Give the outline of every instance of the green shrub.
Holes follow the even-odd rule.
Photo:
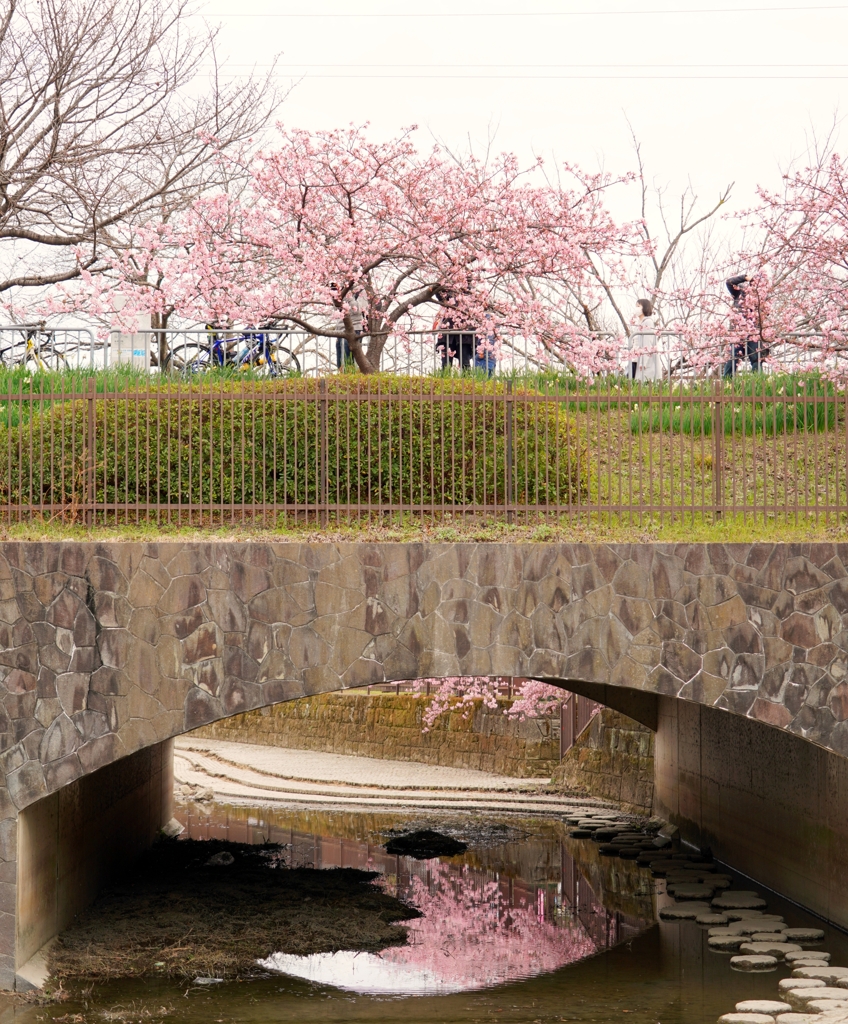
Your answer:
[[[578,501],[583,463],[573,423],[556,403],[519,389],[507,404],[505,384],[461,378],[447,379],[341,375],[321,381],[302,379],[175,387],[150,383],[139,398],[129,391],[103,398],[46,402],[24,421],[0,429],[0,502],[70,506],[83,500],[93,467],[96,504],[118,507],[121,503],[220,508],[232,505],[431,506],[505,505],[508,480],[516,503],[563,506]]]

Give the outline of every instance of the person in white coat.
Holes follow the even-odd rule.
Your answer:
[[[628,347],[635,356],[631,361],[630,366],[632,379],[643,381],[659,380],[662,376],[662,364],[657,345],[653,315],[653,305],[649,299],[642,298],[637,300],[633,331],[628,339]]]

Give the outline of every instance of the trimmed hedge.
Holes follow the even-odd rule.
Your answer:
[[[146,391],[42,404],[25,423],[0,429],[0,503],[71,505],[85,500],[91,465],[88,437],[94,437],[95,500],[98,504],[243,505],[430,505],[455,507],[505,504],[508,477],[515,503],[566,507],[586,492],[575,425],[558,403],[533,391],[517,389],[509,402],[505,384],[468,378],[420,378],[342,375],[324,380],[301,379],[188,386],[149,385]]]

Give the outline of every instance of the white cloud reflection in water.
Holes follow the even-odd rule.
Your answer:
[[[322,953],[305,956],[286,954],[275,954],[260,963],[263,967],[319,984],[329,985],[349,991],[377,995],[439,995],[462,991],[465,987],[460,982],[441,979],[432,971],[409,964],[387,961],[379,955],[361,952],[342,951],[334,953]]]

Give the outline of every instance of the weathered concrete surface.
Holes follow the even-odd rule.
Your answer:
[[[590,722],[554,770],[552,782],[572,790],[588,792],[593,796],[617,802],[626,810],[650,814],[653,806],[654,766],[654,734],[650,729],[609,708],[604,708]]]
[[[714,855],[842,927],[848,926],[848,758],[829,752],[788,733],[770,729],[752,720],[670,698],[662,698],[655,747],[655,811],[678,824],[685,839],[711,848]]]
[[[173,740],[146,748],[73,783],[22,810],[18,819],[18,848],[16,942],[17,967],[21,966],[92,901],[101,887],[129,868],[139,853],[151,846],[159,830],[173,815]],[[6,962],[7,972],[13,966]]]
[[[245,743],[394,760],[411,761],[525,778],[538,777],[549,778],[559,763],[560,716],[521,720],[507,718],[503,711],[513,702],[499,699],[500,708],[490,709],[477,700],[472,709],[454,709],[441,716],[426,733],[422,732],[424,712],[434,698],[409,694],[367,694],[359,692],[325,694],[264,708],[228,718],[197,729],[191,736]]]
[[[745,715],[842,755],[848,752],[848,544],[668,545],[466,544],[7,543],[0,546],[0,783],[0,956],[10,957],[14,944],[17,813],[77,779],[139,750],[225,716],[285,700],[377,681],[463,674],[528,676],[560,682],[631,715],[616,698],[639,690],[643,710],[632,716],[649,725],[659,694]]]

